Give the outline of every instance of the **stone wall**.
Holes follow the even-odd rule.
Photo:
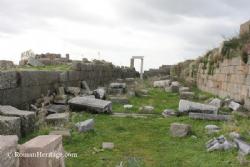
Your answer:
[[[240,35],[243,35],[250,32],[250,19],[248,22],[241,24],[240,29]]]
[[[145,78],[157,76],[163,76],[170,75],[170,73],[171,65],[163,65],[157,69],[149,69],[148,71],[144,71],[144,74]]]
[[[110,82],[118,78],[137,77],[138,73],[134,69],[117,67],[109,64],[84,64],[78,63],[77,67],[81,67],[70,71],[59,72],[61,71],[18,71],[0,72],[0,105],[11,105],[16,107],[20,109],[26,109],[29,104],[33,102],[43,94],[46,95],[48,90],[54,90],[59,86],[63,85],[68,86],[80,86],[80,82],[84,80],[89,84],[90,88],[95,88],[98,86],[104,86]]]

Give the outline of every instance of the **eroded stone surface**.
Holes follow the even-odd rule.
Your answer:
[[[77,128],[79,132],[84,132],[94,129],[94,119],[88,119],[88,120],[81,122],[76,123],[75,125]]]
[[[46,122],[49,123],[53,124],[54,125],[62,125],[66,124],[69,120],[69,113],[57,113],[55,114],[51,114],[46,117]]]
[[[41,135],[43,136],[38,136],[21,145],[20,148],[20,153],[35,153],[39,152],[46,153],[52,153],[54,152],[58,154],[60,153],[63,154],[64,152],[62,144],[62,136],[58,135]],[[38,157],[34,158],[28,157],[21,157],[20,160],[20,167],[64,167],[65,165],[63,156],[58,158],[54,157]]]
[[[193,102],[186,100],[180,100],[179,105],[179,111],[182,112],[198,112],[212,114],[217,114],[218,110],[218,108],[214,106],[204,104],[200,103]]]
[[[12,156],[8,156],[10,155],[14,155],[17,151],[18,137],[15,135],[8,135],[6,136],[0,135],[0,167],[19,167],[19,158]]]
[[[102,100],[98,99],[89,98],[85,97],[77,97],[70,99],[68,102],[70,106],[71,109],[76,110],[85,110],[85,109],[93,112],[102,113],[107,113],[112,112],[112,105],[111,101]]]
[[[21,135],[24,136],[34,131],[35,119],[35,113],[33,112],[26,111],[22,110],[18,110],[17,108],[10,106],[0,106],[0,115],[6,116],[10,116],[19,117],[21,120]]]
[[[21,137],[21,121],[19,117],[12,117],[0,116],[0,135],[18,135],[16,136]]]
[[[191,131],[191,126],[187,124],[177,123],[172,123],[170,129],[171,135],[174,137],[184,137],[188,135]]]

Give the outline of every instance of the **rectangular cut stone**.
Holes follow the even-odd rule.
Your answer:
[[[197,113],[189,113],[189,117],[195,119],[210,120],[226,121],[231,119],[232,117],[229,115],[219,115],[213,114]]]
[[[0,135],[0,167],[18,167],[19,165],[19,158],[14,156],[8,156],[10,155],[14,155],[17,151],[18,137],[16,135],[12,135],[4,136]]]
[[[88,120],[81,122],[76,123],[75,125],[77,128],[79,132],[84,132],[88,131],[92,129],[94,129],[94,120],[92,119],[88,119]]]
[[[84,110],[84,109],[95,112],[99,113],[108,112],[112,112],[112,102],[110,101],[103,100],[90,98],[84,97],[75,97],[68,101],[69,104],[71,109],[78,110]]]
[[[20,148],[20,153],[23,154],[30,154],[34,153],[35,154],[38,152],[45,153],[49,153],[53,154],[54,153],[63,155],[64,152],[62,144],[62,136],[58,135],[41,135],[43,136],[38,136],[21,145]],[[21,157],[20,160],[20,167],[64,167],[65,165],[63,156],[60,156],[60,158],[52,156],[53,157],[34,157],[36,158],[28,157]]]
[[[22,110],[18,110],[17,108],[10,106],[0,106],[0,115],[7,116],[9,116],[20,117],[21,121],[21,135],[24,136],[34,131],[35,119],[35,113],[33,112],[26,111]]]
[[[210,105],[199,103],[194,102],[186,100],[180,100],[179,105],[179,111],[182,112],[199,112],[213,114],[211,113],[216,114],[217,114],[218,110],[218,107],[217,107]]]
[[[12,117],[0,116],[0,135],[18,135],[16,136],[21,137],[21,121],[19,117]]]
[[[46,122],[54,125],[63,125],[67,123],[69,119],[69,113],[57,113],[55,114],[51,114],[46,117]]]

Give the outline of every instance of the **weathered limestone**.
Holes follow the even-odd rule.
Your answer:
[[[126,91],[126,86],[127,88],[126,83],[110,83],[108,92],[111,94],[124,94]]]
[[[207,151],[209,152],[217,150],[228,150],[234,147],[233,144],[228,141],[227,140],[223,135],[217,138],[214,138],[208,141],[206,144]]]
[[[21,121],[19,117],[12,117],[0,116],[0,135],[18,135],[16,136],[21,137]]]
[[[15,152],[17,152],[18,139],[19,138],[15,135],[4,136],[0,135],[0,167],[19,167],[19,158],[14,156]],[[8,156],[11,155],[13,156]]]
[[[82,81],[81,83],[81,87],[85,90],[87,94],[91,94],[91,91],[86,81]]]
[[[38,60],[32,57],[29,57],[28,60],[27,64],[28,64],[35,67],[42,66],[43,66],[45,65]]]
[[[154,81],[153,85],[156,89],[156,87],[159,88],[164,88],[169,86],[170,84],[170,80],[162,80],[158,81]]]
[[[76,96],[80,94],[81,90],[79,87],[67,87],[66,90],[67,93],[71,94]]]
[[[11,61],[4,60],[0,60],[0,69],[9,69],[15,67],[14,63]]]
[[[114,147],[114,143],[110,142],[103,142],[102,144],[102,148],[105,149],[112,150]]]
[[[107,95],[106,96],[106,91],[104,87],[101,87],[97,88],[97,89],[93,91],[93,95],[94,94],[96,99],[100,99],[105,100]]]
[[[218,110],[218,108],[214,106],[198,103],[185,100],[180,100],[179,105],[179,111],[182,112],[198,112],[210,114],[217,114]]]
[[[152,106],[142,106],[141,108],[140,106],[140,110],[139,108],[140,112],[145,113],[153,113],[154,111],[154,107]]]
[[[46,122],[50,124],[57,125],[62,125],[66,124],[69,120],[69,113],[58,113],[54,114],[51,114],[46,117]]]
[[[207,125],[206,124],[205,129],[208,134],[211,134],[216,133],[220,131],[220,128],[218,126],[214,125]]]
[[[222,100],[218,98],[214,98],[216,99],[212,99],[209,103],[209,105],[216,106],[214,107],[220,108],[222,105]]]
[[[236,110],[240,109],[241,105],[240,104],[233,101],[230,102],[228,107],[232,109],[234,111],[238,111]]]
[[[84,109],[91,111],[99,113],[108,113],[112,112],[112,103],[109,101],[97,99],[82,97],[77,97],[70,99],[68,102],[70,106],[71,109],[76,110],[86,110]]]
[[[129,110],[133,108],[133,105],[126,104],[127,105],[125,105],[122,107],[126,110]]]
[[[190,112],[189,115],[190,118],[195,119],[210,120],[226,121],[227,121],[232,119],[231,115],[220,115],[212,114],[198,113],[194,113]]]
[[[249,144],[244,141],[240,139],[236,139],[238,138],[234,139],[234,140],[237,145],[237,146],[241,152],[245,154],[245,155],[249,155],[250,153],[250,144]]]
[[[36,113],[27,111],[19,110],[11,106],[0,106],[0,115],[7,116],[20,117],[21,123],[21,135],[24,136],[34,131],[35,121],[35,114]]]
[[[176,123],[172,123],[170,129],[171,135],[174,137],[184,137],[188,135],[191,131],[191,126],[187,124]]]
[[[182,92],[184,91],[180,92],[180,98],[183,99],[193,99],[195,94],[193,93],[195,92]]]
[[[79,133],[80,132],[86,132],[90,130],[94,129],[94,124],[95,124],[93,119],[88,119],[88,120],[81,122],[76,123],[75,125],[77,128]]]
[[[169,109],[165,109],[162,113],[163,117],[176,116],[176,114],[175,110]]]
[[[61,154],[60,158],[55,156],[56,155],[49,157],[34,157],[36,158],[29,157],[21,157],[20,160],[20,167],[64,167],[65,165],[63,156],[64,152],[62,144],[62,136],[58,135],[41,135],[43,136],[38,136],[21,145],[20,148],[20,154],[35,154],[38,152],[44,153],[43,155],[47,154],[51,154],[56,153],[57,155]]]
[[[68,106],[64,105],[50,105],[46,107],[49,114],[60,113],[62,113],[68,111]]]

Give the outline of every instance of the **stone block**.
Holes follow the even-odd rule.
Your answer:
[[[75,125],[77,128],[79,133],[80,132],[84,132],[94,129],[94,126],[95,124],[93,119],[88,119],[88,120],[81,122],[76,123]]]
[[[24,136],[34,131],[35,121],[35,114],[36,113],[27,111],[19,110],[11,106],[0,106],[0,115],[7,116],[9,116],[20,117],[21,123],[21,135]]]
[[[193,102],[186,100],[180,100],[179,105],[179,111],[182,112],[195,112],[210,113],[210,114],[212,113],[217,114],[218,110],[218,107],[217,107],[210,105],[199,103]]]
[[[21,121],[19,117],[12,117],[0,116],[0,135],[18,135],[16,136],[21,137]]]
[[[187,124],[176,123],[172,123],[170,129],[171,135],[174,137],[184,137],[188,135],[191,131],[191,126]]]
[[[50,124],[57,125],[65,125],[69,120],[69,113],[57,113],[55,114],[51,114],[46,117],[46,122]]]
[[[35,154],[39,152],[43,153],[43,155],[48,154],[55,154],[59,155],[59,154],[63,155],[65,153],[64,152],[62,144],[62,136],[58,135],[41,135],[43,136],[38,136],[21,145],[20,148],[20,154]],[[21,157],[20,160],[20,167],[65,167],[64,158],[63,156],[54,157],[56,156],[52,156],[50,157],[34,157],[36,158],[30,157]]]
[[[0,167],[19,167],[19,158],[14,156],[17,151],[18,137],[16,135],[12,135],[4,136],[0,135]]]
[[[99,113],[108,113],[112,112],[112,102],[110,101],[103,100],[91,98],[85,97],[77,97],[70,99],[68,102],[72,110],[86,110]]]

